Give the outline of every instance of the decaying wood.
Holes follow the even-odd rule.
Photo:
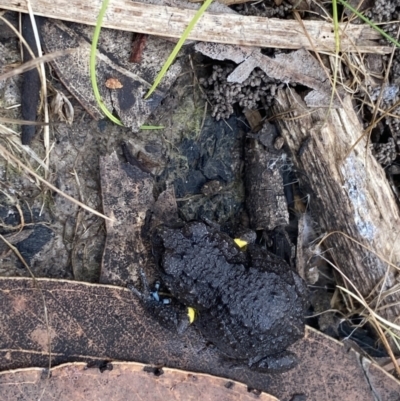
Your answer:
[[[106,222],[107,236],[103,257],[102,269],[100,279],[100,283],[125,286],[129,283],[137,283],[139,268],[147,272],[146,267],[148,263],[146,256],[147,250],[141,236],[141,232],[145,222],[147,211],[154,205],[153,188],[153,179],[150,173],[144,172],[140,168],[127,163],[121,164],[115,152],[108,156],[101,157],[100,167],[103,207],[104,213],[115,218],[112,222]]]
[[[245,181],[246,189],[246,208],[249,215],[250,223],[250,227],[254,230],[265,230],[270,231],[279,226],[287,225],[289,222],[289,217],[285,195],[281,170],[283,162],[283,149],[275,149],[274,142],[278,136],[273,125],[266,122],[263,128],[257,136],[260,139],[250,139],[245,151],[246,171]]]
[[[397,283],[398,273],[396,269],[389,267],[387,260],[398,266],[400,262],[399,224],[400,220],[399,210],[383,170],[366,147],[365,137],[345,159],[345,156],[363,132],[350,98],[345,98],[343,108],[331,110],[329,116],[326,109],[308,109],[302,99],[292,91],[288,89],[278,91],[274,112],[278,114],[287,113],[278,122],[286,142],[292,153],[292,158],[301,183],[312,197],[309,206],[313,216],[326,232],[341,231],[383,257],[383,259],[340,234],[333,234],[324,243],[330,251],[335,263],[366,298],[377,285],[378,292],[383,289],[380,306],[400,302],[400,291],[386,298],[384,293]],[[382,315],[393,322],[399,323],[400,305],[394,305],[379,311]],[[369,302],[378,295],[376,290]],[[376,307],[373,301],[371,306]],[[386,277],[385,283],[381,282]]]
[[[221,43],[263,47],[270,47],[292,49],[305,48],[311,50],[334,52],[335,47],[335,39],[331,23],[319,21],[303,21],[303,27],[297,20],[287,20],[219,13],[206,12],[195,26],[188,39]],[[109,5],[103,23],[103,27],[175,38],[179,38],[195,14],[194,10],[135,2],[128,0],[113,0]],[[31,5],[36,15],[93,25],[95,25],[99,9],[99,2],[95,0],[30,0]],[[349,51],[379,53],[389,53],[391,48],[379,45],[380,34],[368,26],[347,24],[342,26],[341,43],[341,51]],[[22,12],[27,12],[26,2],[18,0],[0,0],[0,8]],[[310,44],[309,38],[311,38],[313,45]]]

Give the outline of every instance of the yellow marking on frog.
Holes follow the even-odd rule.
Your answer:
[[[194,321],[196,316],[196,312],[194,308],[190,307],[188,307],[187,310],[187,314],[189,319],[189,323],[192,324]]]
[[[245,248],[248,244],[248,242],[239,238],[235,238],[234,241],[237,244],[240,249],[245,250]]]

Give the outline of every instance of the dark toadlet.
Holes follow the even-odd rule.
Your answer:
[[[304,332],[304,317],[306,286],[300,277],[282,260],[258,245],[248,244],[246,251],[241,250],[229,236],[212,227],[200,222],[193,222],[178,228],[161,227],[156,234],[155,253],[158,259],[162,281],[173,297],[171,305],[166,305],[159,300],[158,293],[147,291],[144,295],[132,287],[133,292],[142,299],[146,308],[155,315],[162,316],[164,311],[168,323],[182,329],[188,322],[184,307],[193,307],[196,312],[195,326],[200,330],[205,339],[215,345],[225,359],[236,364],[245,363],[254,369],[266,372],[287,370],[295,365],[295,357],[285,349],[302,337]]]

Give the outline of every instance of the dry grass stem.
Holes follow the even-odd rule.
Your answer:
[[[367,153],[369,146],[370,135],[373,129],[382,117],[377,121],[377,117],[380,106],[383,96],[385,87],[389,79],[390,70],[393,60],[395,52],[397,48],[394,44],[392,50],[390,57],[382,84],[381,83],[379,95],[374,105],[373,110],[371,122],[368,127],[351,147],[347,154],[345,156],[343,160],[345,160],[355,148],[362,139],[368,134],[367,140],[365,160],[366,158],[366,171],[368,171],[368,160]],[[400,27],[396,36],[396,40],[400,39],[399,38],[400,32]]]
[[[50,53],[32,60],[23,64],[19,67],[14,68],[12,71],[7,72],[0,75],[0,81],[7,79],[36,67],[41,63],[49,62],[55,59],[69,54],[74,51],[70,49],[66,49],[68,50],[63,50]]]
[[[380,316],[377,312],[373,310],[352,281],[333,263],[325,257],[321,256],[323,259],[339,273],[346,283],[349,283],[354,292],[346,288],[339,286],[336,287],[350,296],[350,298],[355,300],[368,312],[366,317],[375,328],[382,342],[392,361],[398,375],[400,376],[400,368],[396,361],[395,357],[384,332],[390,335],[394,339],[398,335],[389,329],[392,329],[400,333],[400,326],[389,321]],[[334,234],[338,234],[343,236],[365,249],[369,251],[382,260],[390,266],[400,271],[398,267],[368,247],[363,245],[358,241],[344,233],[339,231],[335,231],[325,235],[316,246],[319,247],[330,236]],[[355,308],[350,308],[351,313],[356,313]],[[361,311],[356,311],[361,315],[365,315],[365,312]]]
[[[358,245],[364,249],[372,253],[386,263],[395,269],[400,271],[400,268],[391,262],[386,259],[385,257],[366,246],[361,243],[350,236],[340,231],[334,231],[325,235],[319,242],[319,243],[315,246],[320,247],[325,240],[332,235],[335,234],[343,235],[345,237]]]
[[[21,168],[30,175],[52,190],[56,192],[65,198],[86,210],[102,218],[106,219],[110,221],[114,221],[114,219],[106,216],[101,213],[78,201],[60,190],[41,177],[29,168],[22,163],[18,158],[14,156],[10,153],[0,144],[0,153],[5,159],[12,160],[17,166]]]
[[[29,146],[23,145],[21,143],[18,133],[17,133],[9,128],[4,126],[0,124],[0,134],[2,134],[3,138],[7,140],[10,146],[11,146],[19,153],[26,153],[30,157],[36,161],[40,166],[46,170],[48,169],[47,165],[40,158]]]
[[[18,119],[14,119],[5,117],[0,117],[0,123],[5,123],[22,125],[26,125],[43,126],[48,125],[46,126],[55,125],[58,123],[48,123],[32,121]]]

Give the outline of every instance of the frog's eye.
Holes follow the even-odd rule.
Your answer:
[[[245,250],[245,249],[248,244],[248,242],[239,238],[235,238],[234,241],[238,246],[241,250]]]
[[[194,321],[196,317],[196,313],[195,309],[191,307],[187,307],[187,313],[189,321],[189,322],[191,325]]]

